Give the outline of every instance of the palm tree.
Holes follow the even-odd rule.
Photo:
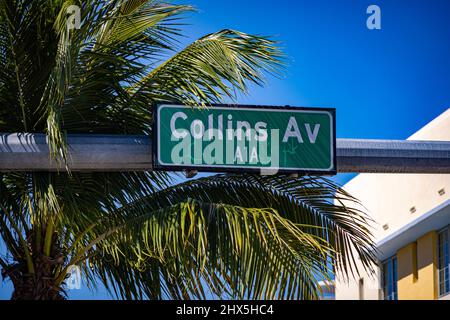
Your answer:
[[[64,299],[67,276],[72,265],[78,266],[86,283],[94,286],[99,280],[115,295],[122,298],[203,298],[212,296],[234,298],[318,298],[317,278],[328,278],[335,268],[349,277],[357,271],[354,254],[368,270],[374,260],[373,245],[366,215],[348,205],[358,201],[330,181],[316,177],[218,175],[174,184],[174,175],[161,172],[72,172],[67,168],[60,172],[0,172],[0,232],[6,251],[0,258],[3,277],[10,279],[14,287],[12,299]],[[148,0],[0,0],[0,132],[38,132],[47,134],[52,156],[64,163],[67,154],[66,133],[151,134],[152,109],[160,100],[202,106],[235,97],[236,92],[246,92],[250,84],[263,85],[265,73],[280,73],[283,57],[276,43],[268,38],[227,30],[207,35],[179,51],[177,39],[181,34],[179,18],[193,8]],[[67,19],[72,9],[71,5],[79,5],[82,18],[79,30],[67,28]]]

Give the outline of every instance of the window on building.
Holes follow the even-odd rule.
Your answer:
[[[396,256],[394,256],[383,262],[382,270],[383,272],[383,295],[385,300],[397,300],[397,260]]]
[[[438,274],[439,292],[439,296],[443,296],[449,294],[450,294],[450,254],[449,241],[450,227],[447,228],[439,232],[438,237]]]

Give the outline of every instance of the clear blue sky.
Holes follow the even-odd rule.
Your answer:
[[[254,88],[249,97],[241,97],[238,102],[252,104],[333,107],[337,109],[337,138],[360,138],[405,139],[445,110],[450,106],[450,0],[388,0],[384,1],[346,0],[271,1],[259,0],[180,0],[176,3],[190,3],[199,10],[187,17],[185,29],[188,36],[183,43],[224,28],[231,28],[250,33],[272,36],[281,41],[288,57],[289,66],[285,79],[268,79],[268,84],[264,89]],[[366,9],[371,3],[381,7],[382,30],[368,30],[366,26]],[[68,293],[71,298],[107,298],[102,288],[96,294],[85,289]],[[6,282],[0,285],[0,298],[9,298],[11,286]],[[341,183],[347,181],[351,175],[338,175],[335,179]]]

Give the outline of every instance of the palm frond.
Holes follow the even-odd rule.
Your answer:
[[[103,220],[100,228],[93,228],[79,248],[87,256],[92,248],[91,242],[95,241],[95,251],[90,259],[95,267],[93,272],[99,275],[106,285],[123,298],[181,298],[204,298],[203,292],[209,292],[213,296],[221,296],[225,293],[234,298],[317,298],[321,292],[316,283],[318,278],[328,279],[335,267],[344,272],[358,272],[352,258],[354,248],[368,272],[376,260],[370,232],[367,228],[369,220],[366,215],[347,204],[358,202],[337,186],[327,180],[310,177],[295,179],[284,177],[263,177],[232,175],[220,175],[188,182],[164,189],[123,207],[113,215],[119,219]],[[151,279],[145,277],[148,270],[158,270],[161,286],[149,286]],[[335,204],[334,199],[348,203],[344,205]],[[153,272],[149,277],[156,277]]]
[[[249,83],[260,85],[264,84],[264,72],[279,74],[282,66],[283,55],[274,41],[264,37],[250,35],[232,30],[222,30],[222,31],[208,35],[196,41],[180,52],[153,70],[134,86],[135,95],[146,94],[163,101],[177,101],[193,105],[206,104],[213,102],[220,102],[224,95],[230,98],[235,98],[235,91],[247,93]]]

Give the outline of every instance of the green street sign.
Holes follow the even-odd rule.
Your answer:
[[[332,175],[336,173],[336,164],[335,109],[327,108],[317,108],[216,105],[206,108],[196,108],[182,105],[162,104],[157,106],[155,114],[154,151],[154,169],[169,170],[184,170],[236,172],[259,172],[263,174],[292,173]]]

